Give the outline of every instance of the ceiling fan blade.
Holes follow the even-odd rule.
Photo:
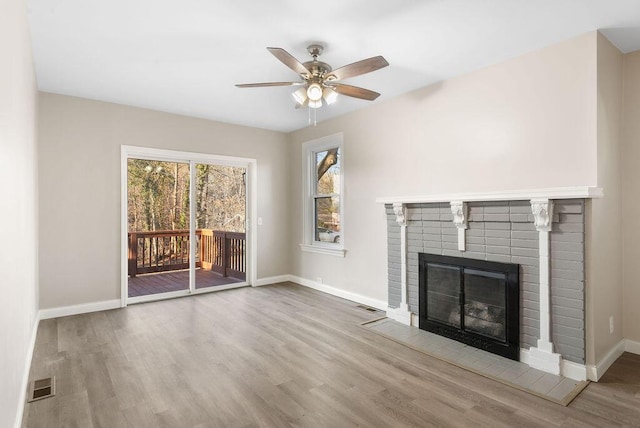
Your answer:
[[[267,50],[272,54],[279,60],[288,67],[297,73],[303,76],[308,76],[312,73],[301,63],[294,57],[285,50],[281,48],[267,47]]]
[[[366,89],[354,86],[336,83],[332,83],[331,85],[327,85],[340,94],[356,98],[372,101],[381,95],[379,93]]]
[[[305,84],[302,82],[268,82],[266,83],[255,83],[241,84],[237,84],[234,86],[241,88],[265,87],[288,86],[297,86]]]
[[[389,64],[383,56],[376,56],[353,63],[339,68],[329,73],[327,77],[328,80],[340,80],[372,72],[385,67],[389,65]]]

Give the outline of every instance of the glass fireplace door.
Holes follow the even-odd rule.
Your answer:
[[[464,326],[465,330],[493,338],[501,341],[505,341],[506,312],[505,308],[506,302],[505,292],[506,288],[506,281],[505,274],[465,268],[463,285],[464,293]]]

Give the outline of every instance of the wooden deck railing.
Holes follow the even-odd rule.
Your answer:
[[[173,230],[171,231],[136,232],[128,232],[128,273],[130,277],[134,277],[138,274],[186,269],[189,267],[189,230]],[[197,238],[196,259],[196,267],[206,270],[212,270],[224,275],[244,280],[246,276],[246,254],[245,233],[216,231],[208,229],[197,229],[196,234]]]

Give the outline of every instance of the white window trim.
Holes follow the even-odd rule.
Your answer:
[[[303,182],[303,241],[300,245],[301,250],[307,252],[329,255],[340,257],[345,257],[346,252],[345,245],[345,215],[344,193],[345,173],[343,133],[338,133],[329,136],[303,143],[302,148]],[[340,243],[321,242],[315,241],[313,232],[315,224],[314,201],[314,194],[316,158],[312,155],[316,152],[337,147],[340,149]]]

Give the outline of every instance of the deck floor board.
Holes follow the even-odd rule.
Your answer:
[[[134,278],[128,278],[128,297],[134,297],[189,289],[189,270],[180,270],[178,271],[173,271],[138,275]],[[210,287],[242,282],[242,280],[230,277],[225,277],[216,272],[200,269],[196,269],[196,289],[200,289]]]

